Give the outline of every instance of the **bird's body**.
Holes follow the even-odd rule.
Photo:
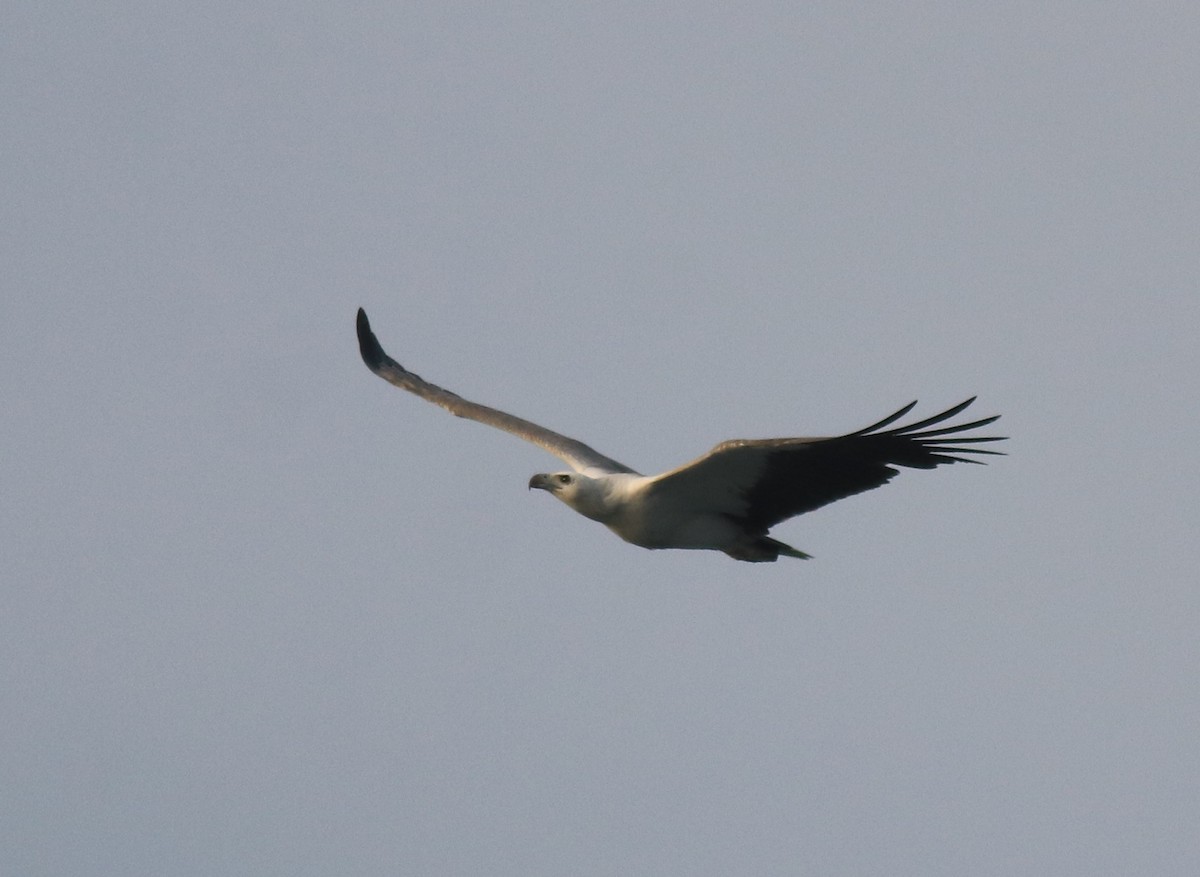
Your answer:
[[[547,490],[582,515],[603,524],[626,541],[644,548],[717,549],[733,555],[756,553],[753,544],[763,538],[746,541],[744,531],[723,509],[729,507],[726,503],[707,503],[701,498],[690,497],[686,491],[662,490],[658,478],[626,473],[560,473],[533,476],[529,487]],[[807,556],[797,551],[793,556]]]
[[[624,540],[640,547],[718,550],[745,562],[775,561],[780,555],[806,559],[810,556],[767,535],[772,525],[839,499],[883,485],[898,472],[894,467],[932,468],[949,462],[980,462],[960,455],[999,453],[965,445],[999,441],[999,437],[964,437],[960,433],[995,422],[997,416],[951,426],[937,426],[964,410],[973,398],[937,415],[906,426],[886,429],[916,406],[914,402],[866,429],[835,437],[726,441],[695,461],[657,476],[645,476],[579,442],[507,413],[470,402],[409,372],[385,353],[372,332],[365,314],[360,308],[357,323],[360,351],[367,366],[385,380],[440,406],[454,414],[494,426],[533,443],[564,460],[573,471],[533,475],[528,487],[546,490],[584,516],[602,523]]]

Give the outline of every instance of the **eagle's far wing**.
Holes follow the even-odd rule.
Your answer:
[[[895,467],[930,468],[953,462],[980,462],[963,454],[1001,454],[970,445],[1003,440],[999,437],[961,436],[965,432],[997,421],[998,415],[962,424],[929,429],[961,412],[974,401],[973,397],[949,410],[909,425],[884,430],[914,407],[914,402],[877,423],[856,432],[837,437],[734,440],[721,443],[703,457],[657,477],[648,488],[658,496],[727,515],[763,532],[780,521],[818,508],[832,502],[883,485],[899,472]]]
[[[428,382],[404,368],[385,352],[372,331],[365,311],[360,308],[357,315],[357,332],[361,356],[369,369],[388,382],[439,406],[457,416],[473,420],[510,433],[540,447],[563,460],[576,471],[595,469],[613,473],[633,473],[632,469],[597,452],[585,444],[508,413],[469,401],[452,392]]]

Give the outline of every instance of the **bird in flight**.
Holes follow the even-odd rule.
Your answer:
[[[704,549],[721,551],[738,561],[773,562],[781,556],[806,559],[811,556],[768,535],[769,529],[782,521],[852,495],[881,486],[899,473],[895,467],[930,469],[953,462],[982,462],[962,454],[1000,454],[974,445],[1005,440],[1001,437],[961,435],[997,421],[999,415],[952,425],[942,425],[974,403],[974,397],[936,415],[902,426],[891,426],[915,407],[916,401],[866,428],[842,436],[725,441],[694,461],[659,475],[645,476],[578,441],[508,413],[467,400],[408,371],[385,352],[372,331],[365,311],[358,309],[357,332],[361,356],[369,369],[386,381],[460,416],[503,430],[540,447],[564,461],[571,470],[533,475],[527,486],[544,490],[586,517],[602,523],[627,542],[650,549]]]

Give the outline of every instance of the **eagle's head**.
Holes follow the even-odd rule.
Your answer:
[[[594,520],[603,521],[612,513],[612,506],[609,487],[603,478],[595,478],[575,472],[560,472],[556,473],[539,473],[531,477],[528,484],[529,489],[543,489],[563,502],[579,513]]]

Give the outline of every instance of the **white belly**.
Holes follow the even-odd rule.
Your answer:
[[[606,522],[610,529],[627,542],[651,549],[666,548],[723,550],[737,543],[742,535],[740,530],[731,520],[719,515],[698,515],[680,518],[674,516],[657,514],[634,520],[624,519]]]

